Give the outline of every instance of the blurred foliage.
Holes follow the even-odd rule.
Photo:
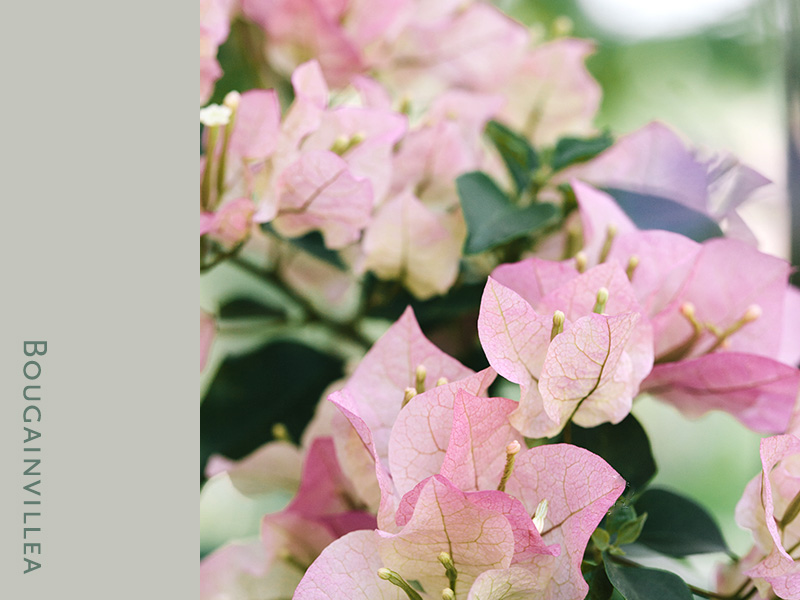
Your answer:
[[[252,353],[241,356],[230,356],[225,359],[200,407],[200,439],[201,469],[204,469],[209,456],[215,452],[232,459],[241,458],[272,439],[273,427],[278,423],[285,425],[291,438],[297,442],[311,418],[321,395],[329,384],[343,375],[343,366],[340,360],[303,345],[291,342],[279,341],[267,345]]]

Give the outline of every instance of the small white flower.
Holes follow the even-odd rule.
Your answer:
[[[221,106],[216,104],[212,104],[205,107],[200,110],[200,122],[204,125],[208,127],[222,126],[227,125],[230,119],[232,112],[230,108],[226,106]]]

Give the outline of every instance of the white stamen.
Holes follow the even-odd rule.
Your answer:
[[[533,519],[533,523],[537,530],[541,533],[544,528],[544,522],[547,515],[548,509],[548,499],[543,499],[538,505],[535,511]]]

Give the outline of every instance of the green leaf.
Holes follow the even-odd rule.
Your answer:
[[[648,513],[645,512],[635,519],[627,522],[620,527],[615,543],[615,544],[619,546],[633,543],[638,539],[641,533],[648,516]]]
[[[589,591],[585,600],[610,600],[614,591],[614,589],[607,576],[603,564],[601,563],[588,572],[584,573],[584,578],[589,586]]]
[[[646,511],[649,515],[640,535],[638,542],[664,554],[675,557],[682,557],[694,554],[730,551],[717,525],[705,509],[687,498],[663,489],[651,489],[646,491],[635,501],[637,511]]]
[[[605,520],[605,526],[611,534],[616,533],[627,523],[637,519],[637,513],[634,507],[630,503],[630,501],[625,495],[617,500],[615,504],[610,510]]]
[[[610,544],[610,537],[609,533],[605,530],[601,528],[597,528],[592,534],[591,538],[593,542],[598,549],[602,551],[606,550]]]
[[[518,194],[526,190],[532,178],[534,172],[539,166],[538,156],[528,140],[496,121],[490,121],[486,128],[486,133],[498,150],[515,184]]]
[[[551,203],[536,203],[523,208],[515,206],[490,177],[480,172],[472,172],[460,176],[456,182],[468,231],[464,250],[466,254],[476,254],[516,239],[535,233],[555,222],[557,218],[557,208]]]
[[[656,467],[647,435],[642,427],[631,413],[623,421],[615,425],[607,423],[590,429],[585,429],[573,424],[571,430],[571,443],[590,450],[604,459],[627,481],[633,492],[644,487],[656,473]]]
[[[611,195],[622,209],[640,229],[648,230],[655,229],[665,230],[681,234],[698,242],[717,237],[722,237],[723,233],[718,224],[708,216],[670,199],[613,188],[608,188],[604,190]]]
[[[344,366],[340,360],[295,342],[276,342],[264,346],[252,353],[241,356],[231,356],[225,359],[215,377],[200,407],[200,437],[201,473],[211,453],[219,453],[231,459],[239,459],[272,439],[272,427],[278,423],[284,423],[293,439],[298,440],[313,414],[321,395],[330,382],[342,376]]]
[[[261,225],[262,230],[289,243],[315,257],[343,271],[347,271],[347,267],[337,252],[326,247],[322,235],[316,231],[311,232],[303,236],[295,238],[285,238],[276,232],[269,222]]]
[[[604,558],[605,570],[610,582],[621,594],[627,600],[693,600],[693,595],[685,583],[678,575],[662,570],[646,568],[622,566],[616,563],[606,554]]]
[[[554,171],[558,171],[573,164],[588,161],[612,145],[614,140],[607,131],[598,136],[591,138],[575,138],[569,137],[561,138],[557,143],[551,159],[551,166]]]
[[[267,318],[279,316],[285,316],[284,312],[273,307],[264,304],[257,300],[249,298],[234,298],[221,304],[219,308],[219,318],[224,319],[251,318]]]

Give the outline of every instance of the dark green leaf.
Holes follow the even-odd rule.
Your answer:
[[[343,366],[341,361],[303,345],[291,342],[277,342],[265,346],[250,354],[225,358],[200,407],[200,437],[201,471],[211,453],[219,453],[229,458],[238,459],[272,439],[272,427],[277,423],[284,423],[292,438],[298,440],[312,416],[322,393],[330,382],[342,376]]]
[[[670,199],[613,188],[604,190],[611,195],[622,209],[640,229],[648,230],[653,229],[660,229],[682,234],[698,242],[717,237],[722,237],[723,233],[718,224],[708,216]]]
[[[584,578],[589,586],[589,591],[585,600],[610,600],[614,591],[613,587],[609,581],[604,568],[604,564],[600,564],[584,574]]]
[[[622,566],[614,562],[610,556],[604,555],[605,570],[610,582],[622,595],[627,600],[693,600],[693,595],[683,580],[678,576],[670,572],[654,569]]]
[[[572,424],[571,443],[589,450],[602,457],[623,476],[634,491],[641,489],[655,475],[656,469],[648,438],[644,430],[631,413],[619,424],[613,425],[608,423],[589,429],[585,429]]]
[[[489,121],[485,131],[498,150],[515,184],[518,194],[527,189],[534,172],[539,166],[538,156],[528,140],[499,123],[495,121]]]
[[[524,208],[516,207],[488,176],[480,172],[471,172],[457,178],[457,185],[465,220],[467,224],[468,234],[465,246],[465,254],[476,254],[521,237],[534,233],[555,222],[558,211],[552,203],[536,203]]]
[[[638,542],[664,554],[676,557],[682,557],[694,554],[714,552],[729,552],[728,547],[717,525],[705,509],[687,498],[663,489],[648,489],[635,502],[636,509],[640,512],[647,512],[648,516]]]
[[[311,232],[301,237],[295,238],[284,238],[277,233],[268,222],[261,225],[262,230],[282,239],[313,256],[341,270],[346,271],[346,266],[337,252],[326,247],[322,235],[316,231]]]
[[[551,165],[554,171],[558,171],[573,164],[586,161],[594,157],[609,147],[613,144],[613,138],[607,131],[598,136],[593,138],[576,138],[568,137],[560,139],[557,143],[551,159]]]
[[[625,495],[617,500],[615,504],[610,510],[605,520],[605,526],[611,534],[616,533],[627,523],[637,519],[637,513],[635,508],[631,505],[630,501]]]
[[[222,303],[219,308],[219,318],[224,319],[249,318],[266,318],[279,316],[283,316],[285,313],[273,307],[264,304],[257,300],[246,298],[236,298]]]

